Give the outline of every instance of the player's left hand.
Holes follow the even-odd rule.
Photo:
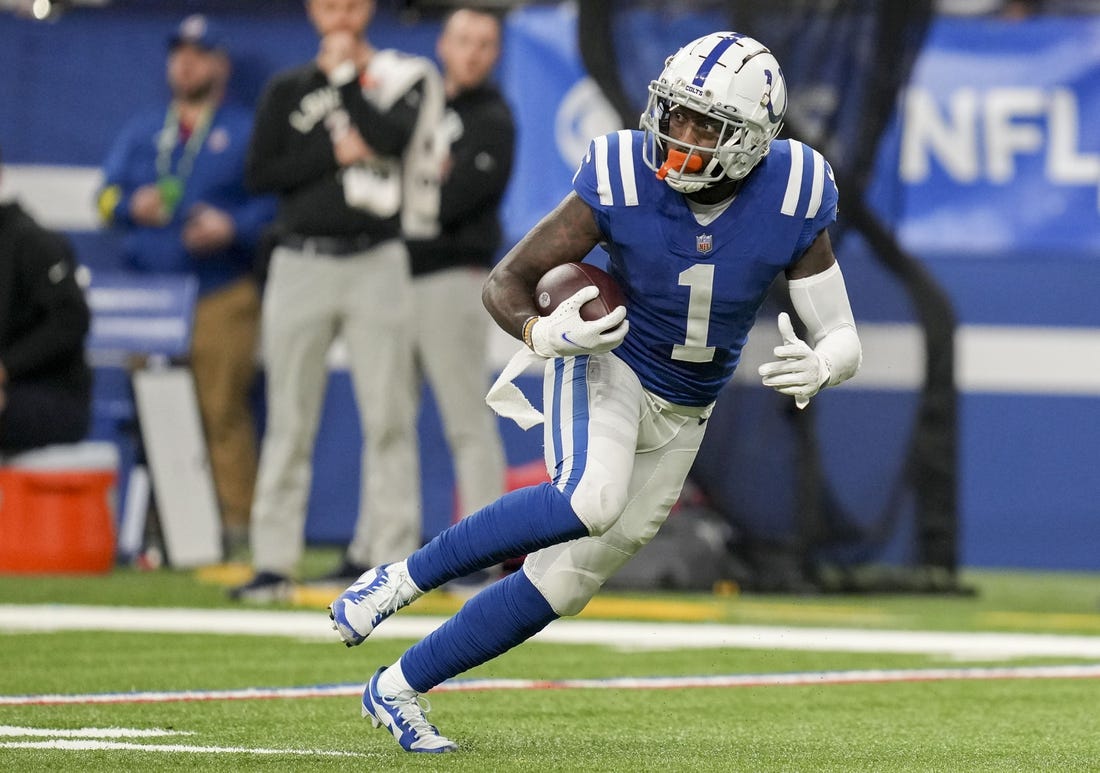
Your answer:
[[[830,379],[829,363],[795,334],[789,315],[785,312],[779,314],[778,325],[784,343],[772,351],[779,360],[761,365],[758,370],[763,379],[763,384],[783,394],[795,396],[797,407],[801,409],[807,406],[811,397],[818,393],[823,385]]]

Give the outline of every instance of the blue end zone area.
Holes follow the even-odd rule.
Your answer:
[[[1100,500],[1100,477],[1096,470],[1097,429],[1100,425],[1100,401],[1090,398],[973,394],[962,396],[960,409],[962,439],[981,438],[981,447],[962,457],[960,473],[960,501],[963,562],[968,565],[1077,570],[1097,570],[1098,504]]]

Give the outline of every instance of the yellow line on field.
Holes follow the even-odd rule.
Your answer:
[[[579,617],[594,619],[625,619],[692,622],[784,622],[796,624],[885,624],[893,621],[894,615],[880,607],[811,603],[799,598],[790,601],[756,600],[726,592],[715,595],[712,599],[692,597],[681,598],[599,595],[590,602]],[[1083,631],[1100,631],[1100,615],[1089,613],[1058,613],[995,611],[983,611],[976,614],[976,624],[987,627],[1007,627],[1020,630]],[[251,577],[252,569],[244,563],[228,563],[197,568],[194,574],[199,581],[228,586],[244,583]],[[294,590],[290,604],[304,608],[323,609],[343,590],[343,586],[299,585]],[[436,590],[416,602],[416,613],[449,616],[459,609],[466,599],[462,596]]]
[[[717,602],[690,600],[665,600],[617,597],[609,595],[594,597],[582,612],[580,617],[598,618],[625,618],[650,620],[715,621],[726,619],[725,604]]]
[[[736,620],[771,621],[827,623],[887,623],[895,619],[895,615],[881,608],[843,605],[813,604],[796,601],[787,603],[779,602],[756,602],[743,599],[733,609],[732,618]]]
[[[1047,629],[1052,630],[1100,630],[1100,615],[1093,613],[1049,613],[998,611],[981,612],[977,616],[979,624],[991,626],[1009,626],[1025,630]]]
[[[725,592],[710,598],[689,597],[677,598],[666,595],[659,597],[620,596],[613,594],[597,595],[579,616],[594,619],[625,619],[692,622],[777,621],[796,623],[845,623],[868,624],[889,622],[892,616],[884,610],[873,607],[808,603],[803,599],[795,599],[789,602],[755,600]],[[227,586],[243,583],[251,577],[252,570],[246,563],[228,563],[197,568],[194,574],[199,581]],[[304,608],[323,609],[344,589],[342,585],[296,585],[290,600],[291,605]],[[435,591],[416,601],[416,613],[438,615],[451,615],[461,607],[467,597],[442,591]]]
[[[737,600],[715,600],[623,597],[608,594],[595,597],[578,617],[585,619],[622,619],[693,622],[727,622],[743,620],[803,623],[885,623],[892,617],[883,610],[843,606],[767,603],[758,604]],[[436,590],[419,599],[411,610],[418,614],[451,615],[461,607],[467,597]],[[344,589],[337,586],[298,586],[291,597],[291,604],[311,608],[324,608]]]
[[[597,597],[591,601],[579,617],[596,618],[619,618],[688,621],[718,621],[726,617],[720,604],[683,601],[643,599],[630,599],[611,597]],[[468,597],[436,590],[417,600],[411,610],[418,614],[443,615],[453,614],[464,604]],[[314,608],[324,608],[342,591],[343,587],[331,586],[297,586],[291,597],[292,605]]]
[[[224,563],[200,567],[194,570],[194,577],[199,581],[204,583],[231,586],[242,584],[250,579],[253,573],[251,566],[245,563]]]
[[[343,591],[346,586],[305,586],[299,585],[294,588],[289,602],[296,607],[319,609],[326,609]]]

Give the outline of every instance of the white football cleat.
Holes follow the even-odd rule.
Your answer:
[[[430,710],[430,703],[414,691],[403,692],[396,695],[383,695],[378,688],[378,681],[385,668],[378,670],[367,685],[362,698],[362,715],[371,717],[372,727],[384,726],[391,732],[402,748],[409,752],[430,753],[444,753],[458,750],[457,744],[439,734],[438,729],[427,721],[426,715]]]
[[[348,647],[355,646],[363,642],[382,621],[423,594],[410,578],[405,562],[401,561],[368,570],[328,607],[334,628]]]

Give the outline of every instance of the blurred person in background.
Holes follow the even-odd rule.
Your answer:
[[[275,199],[250,195],[244,188],[245,160],[253,123],[250,109],[224,101],[231,66],[227,40],[216,23],[200,14],[186,17],[168,40],[167,79],[171,94],[170,103],[135,117],[125,125],[104,162],[104,184],[97,199],[102,222],[123,234],[124,266],[135,272],[151,274],[191,274],[198,278],[199,296],[194,315],[190,359],[222,520],[224,540],[230,553],[247,545],[249,515],[257,468],[256,431],[249,395],[257,374],[256,354],[260,313],[260,291],[254,270],[258,242],[274,215]]]
[[[403,237],[432,237],[438,228],[439,176],[442,160],[435,137],[444,106],[442,83],[436,66],[427,59],[375,48],[365,36],[375,8],[372,0],[308,0],[305,8],[320,40],[315,60],[274,76],[264,89],[248,161],[248,183],[254,190],[279,194],[280,207],[263,306],[262,352],[267,375],[267,419],[251,528],[253,578],[229,592],[232,598],[260,602],[284,598],[303,552],[313,449],[328,377],[327,354],[338,335],[345,345],[363,438],[359,514],[343,561],[325,579],[347,578],[362,566],[399,559],[421,543],[420,481],[416,441],[417,391],[412,349],[414,316],[408,252]]]
[[[90,315],[83,291],[75,278],[76,265],[71,246],[63,236],[42,227],[14,201],[0,203],[0,457],[51,444],[80,442],[86,435],[90,420],[92,374],[85,360],[84,342],[90,325]]]
[[[481,302],[481,290],[503,235],[498,211],[511,173],[516,132],[511,109],[490,78],[501,52],[501,25],[496,15],[465,7],[452,12],[444,22],[436,51],[442,66],[447,110],[440,128],[449,154],[445,162],[439,217],[441,232],[434,240],[408,240],[413,278],[415,346],[420,375],[430,383],[453,462],[459,513],[471,513],[497,499],[504,490],[505,458],[496,419],[483,400],[489,384],[488,339],[490,321]],[[351,581],[371,567],[355,566]],[[491,573],[470,580],[491,580]],[[414,386],[419,397],[420,383]]]

